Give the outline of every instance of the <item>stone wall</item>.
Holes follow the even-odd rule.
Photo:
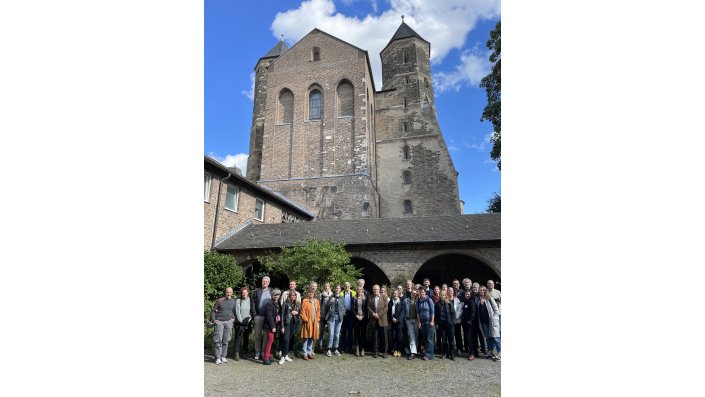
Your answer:
[[[234,211],[225,208],[228,180],[221,186],[219,209],[216,232],[216,240],[235,228],[250,220],[254,223],[281,223],[283,210],[280,205],[273,203],[242,186],[235,185],[239,190],[237,207]],[[210,250],[211,246],[213,225],[215,220],[215,208],[217,200],[218,186],[221,180],[218,176],[211,174],[211,185],[210,194],[208,202],[204,202],[204,250]],[[264,214],[263,221],[255,220],[255,208],[256,198],[261,198],[264,202]]]
[[[371,207],[367,212],[377,217],[377,193],[375,184],[374,155],[374,120],[370,118],[374,92],[365,52],[327,34],[314,30],[268,66],[266,82],[266,108],[264,114],[261,163],[259,179],[262,183],[318,212],[318,219],[349,219],[361,217],[363,204],[367,201]],[[292,122],[280,122],[277,117],[279,95],[285,88],[294,93],[294,109]],[[322,118],[310,119],[309,96],[313,89],[321,90],[322,98]],[[337,90],[341,83],[352,85],[352,98],[344,91]],[[315,46],[320,50],[320,60],[312,61],[311,52]],[[343,193],[332,192],[329,186],[347,186]],[[353,114],[341,114],[341,109],[349,109],[352,104]],[[344,93],[346,104],[340,104],[339,93]],[[334,177],[334,181],[320,179]]]
[[[316,215],[316,220],[378,218],[378,197],[369,175],[352,176],[323,178],[308,178],[294,181],[290,180],[261,182],[270,188],[303,205]]]
[[[376,94],[376,139],[378,183],[380,198],[380,217],[425,216],[461,213],[456,171],[440,129],[436,115],[430,70],[428,45],[417,38],[409,38],[393,42],[381,53],[384,79],[384,90]],[[412,213],[406,212],[403,205],[406,199],[411,203]],[[411,176],[411,183],[405,183],[403,176],[406,171]],[[403,61],[406,52],[407,62]]]

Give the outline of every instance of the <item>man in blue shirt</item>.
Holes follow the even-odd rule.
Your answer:
[[[417,310],[418,326],[420,330],[424,345],[425,354],[422,360],[432,360],[433,358],[435,334],[434,311],[434,303],[427,295],[426,289],[422,288],[418,289],[419,298],[416,302]]]

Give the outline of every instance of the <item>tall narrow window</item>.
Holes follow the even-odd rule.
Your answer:
[[[310,60],[313,61],[319,61],[320,59],[320,48],[318,47],[313,47],[311,50],[311,56]]]
[[[411,215],[413,212],[412,202],[409,200],[404,200],[403,203],[403,211],[404,215]]]
[[[211,181],[211,177],[208,173],[204,173],[204,200],[205,202],[209,202],[210,190]]]
[[[408,145],[405,145],[402,149],[403,155],[403,159],[406,160],[410,159],[410,149]]]
[[[408,123],[406,122],[402,122],[402,132],[408,132]]]
[[[264,220],[264,201],[260,199],[256,199],[255,206],[255,219],[262,221]]]
[[[292,92],[288,89],[284,89],[280,92],[277,111],[278,115],[277,120],[279,124],[288,123],[293,123],[293,114],[294,96]]]
[[[407,170],[403,171],[403,183],[408,185],[412,183],[412,179],[411,172]]]
[[[238,206],[239,192],[237,187],[231,185],[227,185],[225,208],[229,210],[236,211]]]
[[[429,86],[428,79],[426,78],[424,78],[424,83],[426,88],[430,87]]]
[[[409,84],[409,76],[405,76],[404,78],[405,84]]]
[[[409,63],[409,55],[407,51],[404,51],[403,54],[403,62],[404,64]]]
[[[310,92],[309,103],[309,119],[311,120],[316,119],[320,119],[322,115],[322,99],[321,92],[317,89]]]
[[[405,96],[403,99],[403,107],[406,108],[407,106],[407,99]]]
[[[354,92],[352,84],[344,80],[338,85],[337,90],[338,112],[338,116],[353,116],[354,110]]]

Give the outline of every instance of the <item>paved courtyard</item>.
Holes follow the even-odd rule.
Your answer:
[[[437,358],[428,362],[419,359],[409,360],[402,357],[374,358],[368,354],[364,359],[348,354],[337,357],[327,357],[323,354],[316,354],[315,359],[307,362],[297,358],[280,366],[274,359],[269,367],[254,359],[228,360],[226,364],[214,365],[212,355],[205,353],[204,358],[204,395],[208,397],[225,396],[297,395],[310,396],[419,396],[500,396],[501,363],[486,359],[468,360],[464,357],[456,357],[455,361]]]

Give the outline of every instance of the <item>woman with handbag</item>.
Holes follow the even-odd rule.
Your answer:
[[[242,345],[242,349],[243,357],[247,352],[247,346],[251,330],[251,324],[253,321],[250,316],[250,304],[249,291],[247,287],[242,287],[240,291],[240,298],[235,300],[235,315],[234,332],[235,336],[234,347],[234,360],[239,361],[240,357],[239,353]]]
[[[479,313],[480,327],[481,334],[486,338],[488,353],[493,356],[494,361],[501,361],[501,356],[499,310],[498,306],[493,298],[489,294],[485,286],[481,286],[479,289],[479,293],[480,301],[478,315]]]

